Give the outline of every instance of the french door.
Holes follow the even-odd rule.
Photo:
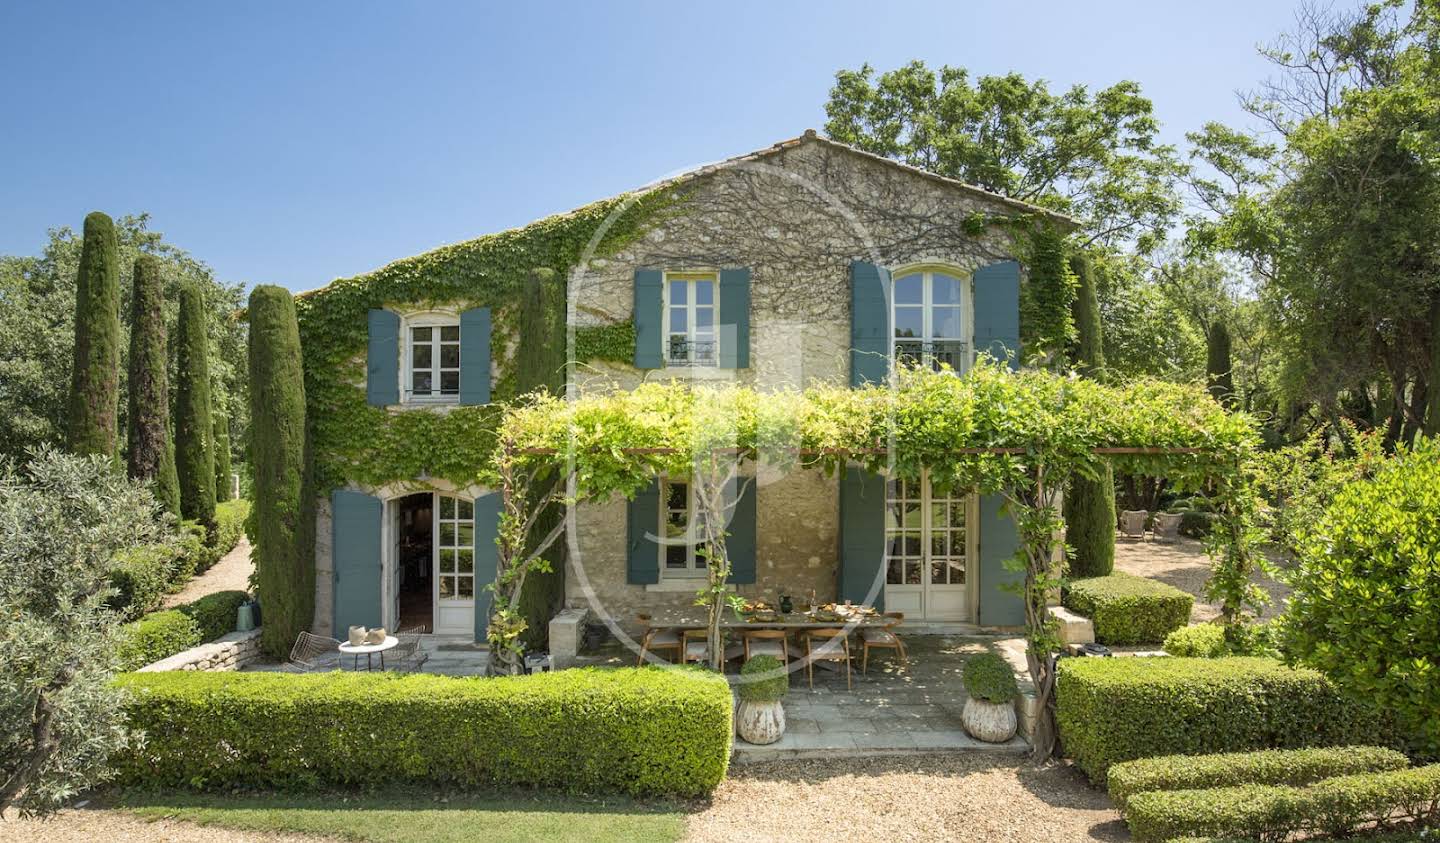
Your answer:
[[[434,630],[436,634],[473,634],[476,587],[474,568],[474,506],[472,501],[450,495],[437,493],[434,514],[433,544],[434,560],[433,594],[435,603]]]
[[[903,612],[909,617],[930,620],[965,621],[971,618],[971,602],[969,598],[969,563],[974,557],[974,536],[968,525],[975,523],[976,497],[967,490],[947,490],[936,487],[926,476],[919,481],[894,479],[887,482],[885,562],[886,567],[885,610]]]

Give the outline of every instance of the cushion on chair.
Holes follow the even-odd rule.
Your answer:
[[[898,643],[898,637],[892,632],[886,629],[872,629],[862,630],[862,637],[865,641],[871,644],[894,644]]]
[[[749,644],[749,650],[752,657],[756,655],[769,655],[779,658],[783,658],[786,654],[786,650],[782,642],[775,640],[752,640]]]
[[[685,650],[686,655],[692,657],[705,656],[708,652],[708,641],[689,641]]]
[[[654,632],[648,639],[648,646],[652,647],[667,646],[679,646],[681,638],[680,634],[677,630],[671,629],[662,629]]]

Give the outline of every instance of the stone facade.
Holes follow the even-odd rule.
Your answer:
[[[315,613],[311,630],[313,634],[334,638],[334,616],[333,581],[334,565],[333,542],[333,525],[331,503],[327,497],[317,500],[315,544],[316,574],[315,581]]]
[[[231,632],[215,640],[178,653],[140,668],[138,672],[201,671],[237,671],[261,657],[260,628],[243,632]]]

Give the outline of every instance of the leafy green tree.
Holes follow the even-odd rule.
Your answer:
[[[1069,560],[1069,574],[1073,577],[1102,576],[1113,572],[1116,523],[1114,474],[1107,463],[1093,477],[1078,473],[1071,478],[1064,500],[1063,512],[1067,542],[1072,550]],[[1079,290],[1073,306],[1078,341],[1072,350],[1072,363],[1083,376],[1104,381],[1106,373],[1099,305],[1095,279],[1090,260],[1081,254],[1071,259],[1072,270],[1079,281]]]
[[[83,238],[67,227],[53,228],[39,257],[0,256],[0,455],[22,460],[30,449],[46,444],[65,445],[74,350],[74,313]],[[243,367],[244,325],[233,316],[243,303],[240,285],[219,283],[212,269],[148,228],[148,216],[121,216],[115,223],[117,246],[117,278],[132,278],[134,261],[142,254],[151,254],[163,263],[163,307],[167,337],[176,336],[179,284],[193,281],[206,290],[208,328],[211,338],[211,370],[217,402],[223,395],[232,408],[232,436],[243,441],[248,415]],[[120,284],[120,312],[121,393],[127,392],[130,319],[133,309],[131,284]],[[121,402],[120,428],[128,427],[128,402]],[[172,388],[176,381],[172,353],[168,381]]]
[[[209,340],[206,330],[203,294],[198,285],[186,284],[180,288],[180,309],[177,327],[177,369],[175,431],[176,465],[180,489],[181,512],[183,517],[204,525],[210,540],[214,538],[216,500],[209,362]]]
[[[248,353],[252,425],[250,451],[254,482],[254,502],[249,531],[253,539],[258,593],[265,612],[261,644],[270,655],[280,657],[286,654],[300,632],[309,629],[314,616],[314,494],[310,487],[311,466],[306,425],[304,380],[299,334],[293,295],[278,286],[258,286],[251,293],[249,305],[250,328]]]
[[[213,419],[214,429],[214,450],[216,501],[221,502],[230,500],[232,496],[232,469],[228,414],[217,406]]]
[[[163,305],[162,263],[152,255],[142,255],[135,260],[131,304],[131,340],[128,367],[128,444],[127,465],[130,478],[150,482],[155,496],[168,511],[177,516],[180,512],[178,481],[169,429],[168,363]]]
[[[87,215],[84,226],[84,241],[77,278],[74,339],[74,361],[69,406],[68,442],[71,450],[80,454],[99,454],[113,458],[117,452],[120,336],[119,319],[120,289],[116,256],[116,235],[112,219],[98,211]]]
[[[1412,448],[1400,447],[1393,459],[1380,463],[1371,477],[1352,481],[1340,489],[1318,520],[1302,531],[1297,562],[1288,579],[1293,588],[1282,628],[1287,652],[1303,663],[1321,670],[1341,687],[1394,713],[1418,753],[1430,757],[1440,756],[1440,542],[1436,541],[1436,524],[1440,522],[1440,442],[1420,436]]]
[[[104,456],[81,457],[47,449],[38,451],[23,470],[8,460],[0,469],[0,641],[0,812],[13,806],[23,814],[47,814],[75,794],[108,778],[107,759],[133,741],[122,716],[121,692],[111,683],[119,640],[118,616],[106,607],[111,573],[118,567],[117,555],[130,548],[172,541],[165,519],[144,484],[122,477]]]
[[[1148,265],[1133,255],[1111,254],[1092,259],[1101,316],[1105,370],[1112,381],[1123,383],[1143,376],[1183,382],[1199,379],[1203,374],[1205,339],[1186,314],[1180,310],[1161,284],[1152,279]]]
[[[1181,168],[1172,148],[1157,142],[1158,125],[1150,102],[1134,82],[1124,81],[1092,93],[1081,85],[1060,93],[1052,92],[1043,80],[1030,81],[1017,74],[972,78],[965,68],[942,66],[937,73],[918,60],[878,75],[870,65],[838,72],[826,106],[828,135],[835,140],[1011,197],[1037,203],[1072,215],[1083,221],[1085,246],[1135,243],[1144,249],[1158,241],[1179,210],[1175,183]]]

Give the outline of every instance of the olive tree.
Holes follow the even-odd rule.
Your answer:
[[[107,779],[107,758],[132,742],[121,715],[121,693],[112,683],[119,634],[118,615],[105,605],[118,551],[173,541],[169,520],[142,481],[126,479],[101,455],[81,457],[46,449],[37,452],[23,468],[7,462],[0,477],[0,616],[6,620],[0,626],[0,811],[16,806],[23,815],[51,812],[74,794]]]

